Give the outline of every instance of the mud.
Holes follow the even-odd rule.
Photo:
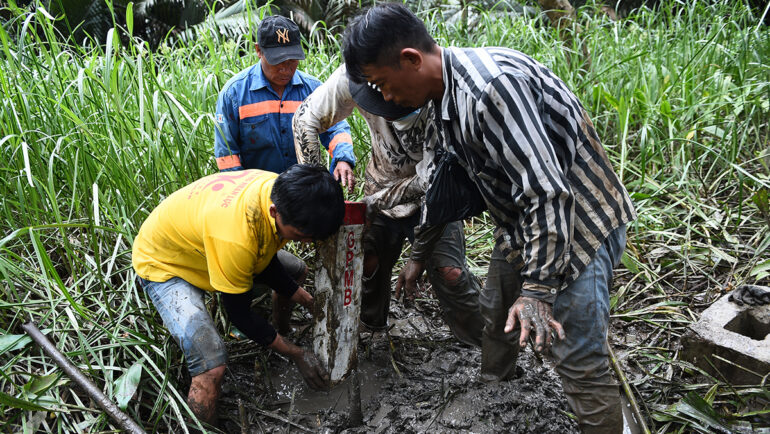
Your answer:
[[[517,379],[498,383],[484,383],[479,377],[480,349],[457,342],[439,316],[438,305],[434,299],[419,300],[415,307],[406,309],[394,302],[390,320],[392,327],[388,333],[362,332],[358,350],[363,426],[350,427],[349,417],[352,406],[348,400],[351,379],[347,380],[330,391],[319,392],[309,390],[292,363],[275,353],[264,350],[248,342],[229,342],[230,361],[220,402],[220,428],[225,432],[241,433],[314,432],[336,433],[457,432],[505,432],[570,433],[578,431],[561,390],[561,382],[546,360],[541,362],[528,348],[519,358]],[[296,317],[293,325],[298,329],[288,337],[306,347],[311,346],[310,319]],[[244,411],[239,413],[239,402]]]

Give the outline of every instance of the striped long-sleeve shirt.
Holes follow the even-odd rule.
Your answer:
[[[610,232],[635,218],[635,212],[627,192],[614,172],[585,109],[566,85],[547,68],[533,59],[517,51],[504,48],[477,48],[473,49],[443,48],[442,64],[445,89],[437,119],[444,146],[455,154],[481,191],[491,215],[498,226],[499,244],[508,261],[521,269],[523,293],[553,300],[557,291],[573,281],[591,260]]]

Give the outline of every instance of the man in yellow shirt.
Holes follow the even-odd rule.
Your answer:
[[[173,337],[183,350],[192,381],[187,402],[198,418],[210,423],[215,422],[217,401],[227,359],[224,343],[205,307],[204,292],[217,292],[231,322],[248,337],[279,352],[294,361],[306,382],[313,388],[321,388],[329,377],[312,352],[296,346],[279,335],[267,321],[250,310],[254,283],[265,284],[311,311],[314,298],[291,278],[275,255],[289,240],[305,242],[327,238],[337,231],[344,217],[344,202],[342,189],[329,172],[320,166],[296,165],[281,174],[257,170],[221,173],[204,177],[170,195],[147,218],[134,241],[132,262],[141,283]]]

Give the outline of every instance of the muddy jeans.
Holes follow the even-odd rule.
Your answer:
[[[174,277],[164,282],[153,282],[138,277],[137,279],[155,306],[170,334],[182,350],[191,376],[196,376],[227,362],[227,354],[224,342],[220,336],[205,304],[206,291],[199,288],[178,277]],[[281,249],[277,255],[282,264],[292,278],[297,279],[305,270],[304,261]],[[259,293],[269,290],[256,275],[253,289]]]
[[[555,341],[551,350],[556,362],[556,372],[560,375],[567,400],[578,419],[581,430],[588,433],[620,433],[623,429],[619,390],[611,375],[606,340],[609,322],[609,296],[614,266],[619,263],[626,241],[626,231],[624,225],[611,233],[579,277],[557,296],[553,309],[554,318],[564,326],[566,337],[564,341]],[[520,295],[521,278],[517,270],[505,260],[496,245],[491,257],[487,281],[479,300],[485,325],[482,342],[482,373],[484,377],[503,380],[513,378],[515,371],[515,363],[519,350],[518,341],[521,330],[517,327],[509,335],[503,332],[509,308]]]
[[[442,308],[442,316],[457,339],[471,345],[480,346],[483,321],[480,314],[478,301],[480,285],[478,280],[467,268],[465,257],[465,247],[462,221],[448,224],[426,263],[427,276]],[[400,256],[404,239],[414,240],[414,226],[418,223],[417,216],[400,219],[392,219],[378,214],[365,233],[363,239],[365,257],[373,255],[378,258],[378,267],[372,276],[364,276],[362,290],[361,322],[372,330],[386,328],[391,296],[391,283],[393,268]],[[462,271],[456,280],[449,282],[444,279],[439,269],[445,267],[458,268]]]

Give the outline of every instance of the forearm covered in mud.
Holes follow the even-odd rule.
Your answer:
[[[294,359],[294,358],[302,355],[302,349],[296,345],[282,337],[281,335],[276,335],[275,339],[267,346],[283,355]]]
[[[299,164],[321,164],[320,150],[322,145],[319,135],[352,114],[354,104],[348,90],[348,83],[343,70],[339,68],[324,83],[313,91],[302,103],[295,112],[292,121],[292,129],[294,137],[295,150]]]
[[[295,112],[292,122],[292,129],[294,138],[295,152],[298,163],[303,164],[321,164],[321,150],[322,144],[319,135],[335,124],[328,121],[332,119],[326,118],[327,122],[323,122],[313,111],[314,100],[312,93],[298,108]]]
[[[430,256],[437,242],[441,237],[446,226],[444,223],[440,225],[432,226],[423,225],[415,227],[415,240],[412,246],[410,259],[414,261],[419,261],[424,263]]]
[[[367,205],[367,213],[377,213],[389,210],[399,205],[420,204],[425,194],[425,187],[423,181],[416,175],[401,179],[387,187],[365,197],[364,200]]]
[[[273,327],[267,320],[251,311],[251,303],[253,299],[253,294],[251,290],[247,292],[240,294],[221,293],[220,297],[228,317],[234,326],[252,340],[262,345],[268,346],[276,339],[277,333]]]

